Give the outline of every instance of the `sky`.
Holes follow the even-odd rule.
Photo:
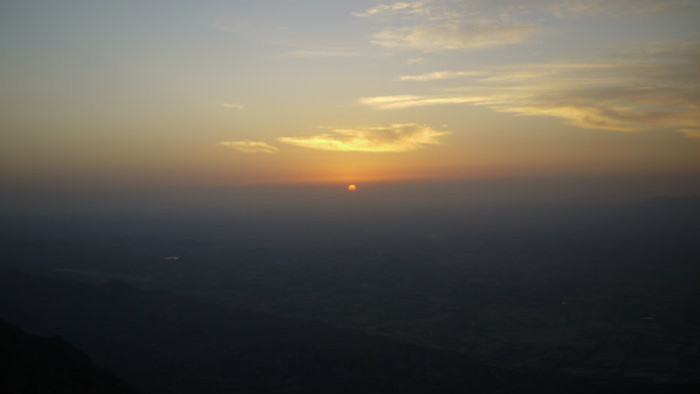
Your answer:
[[[16,1],[0,2],[0,186],[7,188],[115,188],[261,184],[350,183],[427,180],[550,177],[631,176],[700,173],[700,0],[431,0],[411,2],[342,1]]]

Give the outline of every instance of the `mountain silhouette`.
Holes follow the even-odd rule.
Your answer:
[[[112,374],[96,366],[88,355],[77,349],[61,338],[36,336],[25,332],[0,319],[0,378],[3,393],[137,393],[137,391]]]

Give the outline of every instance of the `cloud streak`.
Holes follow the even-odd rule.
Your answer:
[[[430,20],[442,20],[458,18],[464,16],[456,10],[443,6],[429,5],[435,2],[431,0],[419,2],[398,2],[391,4],[380,4],[374,7],[361,12],[353,12],[352,14],[357,17],[375,17],[399,15],[403,17],[415,17],[424,18]]]
[[[216,145],[234,149],[241,152],[250,153],[275,153],[280,149],[261,141],[243,140],[241,141],[221,141]]]
[[[376,108],[384,110],[397,109],[403,109],[413,107],[449,104],[461,104],[466,103],[479,104],[488,100],[488,97],[482,96],[418,96],[400,95],[398,96],[388,96],[370,97],[360,98],[360,103],[372,106]]]
[[[425,125],[410,123],[408,124],[394,124],[386,126],[364,127],[349,129],[335,129],[330,132],[312,136],[290,137],[281,137],[278,141],[289,144],[312,149],[334,151],[383,152],[403,152],[417,150],[429,145],[436,145],[441,143],[440,138],[452,132],[445,130],[439,131]]]
[[[425,8],[425,2],[397,2],[392,4],[381,4],[362,12],[353,12],[352,15],[359,17],[367,17],[385,14],[404,13],[412,14],[419,13],[423,13]]]
[[[427,0],[412,2],[399,2],[378,5],[361,12],[353,12],[355,17],[372,18],[387,25],[372,36],[371,43],[390,49],[410,49],[431,52],[488,48],[529,42],[534,36],[547,31],[542,25],[555,19],[570,18],[620,18],[643,15],[647,16],[686,12],[697,12],[700,7],[700,1],[695,0],[499,0],[443,1]],[[537,21],[535,24],[522,21]]]
[[[449,50],[478,49],[522,43],[526,41],[543,30],[533,25],[523,24],[510,24],[491,21],[481,21],[469,23],[452,23],[415,25],[410,27],[392,28],[386,29],[375,34],[370,42],[387,48],[419,50],[425,52],[435,52]]]
[[[221,103],[220,105],[225,108],[240,110],[244,110],[245,108],[245,106],[240,104],[232,103]]]
[[[449,79],[467,76],[480,76],[487,75],[487,73],[480,71],[442,71],[438,72],[432,72],[424,74],[418,75],[408,75],[399,77],[399,80],[404,81],[429,81],[436,80]]]
[[[690,12],[697,11],[698,7],[698,2],[693,0],[593,0],[586,1],[572,0],[565,0],[563,1],[549,1],[547,5],[547,10],[559,17],[576,16],[595,16],[618,17],[630,15],[654,15],[679,12]]]
[[[381,4],[362,12],[354,12],[353,16],[364,17],[374,17],[396,15],[405,15],[420,16],[433,19],[446,19],[478,14],[483,15],[490,12],[490,15],[511,16],[519,14],[529,15],[538,12],[561,18],[587,16],[600,17],[622,17],[632,15],[658,15],[672,13],[697,11],[700,2],[696,0],[541,0],[472,0],[468,2],[439,2],[429,0],[421,2],[399,2],[391,4]]]
[[[612,61],[596,63],[570,63],[523,65],[485,70],[452,72],[444,71],[400,78],[409,81],[433,81],[441,79],[472,76],[461,85],[441,89],[433,94],[424,94],[366,97],[360,98],[358,102],[382,110],[393,110],[424,106],[452,104],[465,104],[485,106],[495,111],[520,115],[556,117],[569,124],[584,128],[615,130],[628,132],[658,129],[680,131],[691,137],[700,137],[700,84],[697,79],[697,62],[700,57],[700,45],[684,43],[664,43],[658,51],[650,44],[646,50],[638,53],[618,54]]]
[[[331,57],[351,57],[366,56],[367,54],[354,49],[344,48],[320,47],[313,47],[311,48],[297,49],[289,51],[284,54],[286,56],[298,58]]]

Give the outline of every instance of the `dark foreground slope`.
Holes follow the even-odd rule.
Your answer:
[[[0,386],[4,393],[135,393],[138,392],[118,378],[94,365],[89,356],[78,350],[63,339],[44,337],[29,334],[0,319]]]
[[[261,313],[227,309],[201,299],[141,291],[123,282],[112,282],[99,286],[4,271],[0,276],[0,315],[23,328],[34,332],[64,337],[133,384],[154,392],[212,393],[216,392],[383,393],[469,392],[488,393],[538,392],[542,393],[637,392],[689,392],[695,387],[646,385],[641,382],[614,382],[509,371],[476,364],[460,354],[421,348],[367,335],[357,331],[337,329],[325,324],[296,319],[280,318]],[[56,370],[58,377],[70,377],[82,364],[64,364],[68,371]]]

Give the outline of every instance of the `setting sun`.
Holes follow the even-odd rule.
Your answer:
[[[310,392],[528,392],[541,385],[551,392],[700,392],[700,321],[691,310],[700,304],[700,33],[700,0],[305,0],[0,1],[0,301],[0,332],[1,359],[16,360],[11,369],[0,368],[0,392],[179,392],[186,394],[305,391]]]

